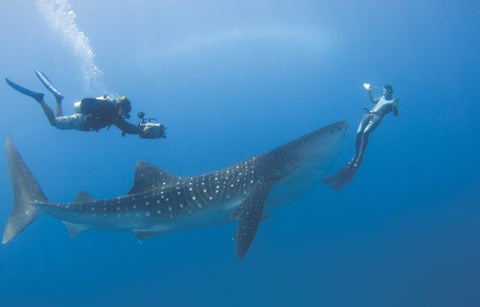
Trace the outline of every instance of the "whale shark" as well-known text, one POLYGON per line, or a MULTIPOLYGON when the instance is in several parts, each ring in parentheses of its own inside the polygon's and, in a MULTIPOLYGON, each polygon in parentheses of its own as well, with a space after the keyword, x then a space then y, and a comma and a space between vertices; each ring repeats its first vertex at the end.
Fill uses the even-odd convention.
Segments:
POLYGON ((275 208, 291 203, 305 194, 321 181, 331 169, 342 148, 348 129, 348 122, 342 121, 331 124, 302 136, 271 151, 253 157, 225 168, 193 177, 182 177, 171 174, 147 162, 137 162, 135 170, 133 186, 127 194, 107 199, 98 199, 83 191, 79 191, 73 202, 52 202, 48 200, 31 172, 26 165, 11 139, 7 137, 6 146, 7 158, 13 193, 13 208, 3 235, 2 243, 6 244, 14 238, 38 216, 46 214, 64 222, 71 238, 88 229, 123 231, 132 231, 137 239, 142 240, 167 233, 191 230, 237 221, 235 237, 237 258, 243 257, 251 245, 261 221, 270 216, 275 208))

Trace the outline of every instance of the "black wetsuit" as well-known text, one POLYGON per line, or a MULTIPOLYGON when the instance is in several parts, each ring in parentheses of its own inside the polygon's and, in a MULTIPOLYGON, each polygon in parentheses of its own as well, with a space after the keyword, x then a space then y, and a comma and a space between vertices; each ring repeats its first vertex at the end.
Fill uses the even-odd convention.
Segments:
POLYGON ((100 129, 114 125, 118 128, 125 134, 142 134, 142 129, 136 125, 127 122, 123 116, 119 115, 118 106, 115 100, 91 98, 85 98, 81 100, 79 113, 89 115, 82 130, 89 131, 99 131, 100 129))

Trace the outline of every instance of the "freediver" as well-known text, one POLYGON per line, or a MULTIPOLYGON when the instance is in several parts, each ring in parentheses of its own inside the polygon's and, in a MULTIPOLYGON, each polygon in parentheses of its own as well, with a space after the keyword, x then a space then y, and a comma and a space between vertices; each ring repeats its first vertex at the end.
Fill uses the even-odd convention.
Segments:
POLYGON ((326 179, 322 180, 325 184, 330 185, 332 189, 339 190, 348 184, 352 180, 363 161, 365 152, 369 141, 370 134, 380 125, 382 120, 387 114, 392 113, 396 116, 398 116, 399 112, 398 108, 399 98, 393 96, 393 87, 388 84, 384 85, 382 92, 382 96, 378 97, 374 97, 369 83, 364 83, 363 86, 367 90, 371 102, 375 104, 373 108, 369 110, 365 108, 366 112, 361 121, 357 129, 355 147, 355 155, 350 161, 334 174, 326 179))
POLYGON ((166 138, 165 131, 165 127, 161 124, 157 123, 152 119, 144 119, 144 113, 139 111, 139 117, 143 120, 137 125, 131 124, 126 119, 130 118, 131 106, 129 99, 125 96, 121 96, 115 100, 105 95, 97 98, 86 98, 74 103, 76 113, 71 115, 63 116, 62 104, 63 95, 43 73, 37 70, 35 73, 43 85, 54 95, 56 102, 56 113, 48 106, 44 100, 44 94, 32 91, 17 84, 5 77, 7 84, 17 91, 32 98, 38 102, 42 108, 50 124, 60 130, 68 130, 73 129, 83 131, 96 131, 114 125, 122 131, 122 136, 129 134, 137 134, 142 138, 149 138, 153 139, 162 138, 166 138))

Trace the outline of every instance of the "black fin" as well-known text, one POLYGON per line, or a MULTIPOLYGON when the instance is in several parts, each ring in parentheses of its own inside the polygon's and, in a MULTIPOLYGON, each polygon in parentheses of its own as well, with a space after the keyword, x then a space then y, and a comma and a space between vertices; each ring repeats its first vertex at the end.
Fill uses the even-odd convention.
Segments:
POLYGON ((263 182, 259 182, 234 213, 232 217, 238 218, 238 222, 236 236, 237 257, 240 258, 244 256, 251 244, 255 236, 259 224, 262 219, 262 214, 265 200, 269 192, 271 185, 263 182))
POLYGON ((86 192, 84 191, 79 191, 76 196, 75 200, 73 201, 78 202, 91 202, 96 200, 95 198, 86 192))
POLYGON ((147 191, 161 186, 168 187, 177 182, 180 178, 174 175, 168 173, 149 163, 139 161, 136 166, 134 184, 128 194, 133 194, 147 191))
POLYGON ((55 96, 56 100, 61 102, 64 97, 63 96, 61 93, 53 84, 48 78, 46 75, 41 72, 41 71, 38 70, 34 72, 44 86, 55 96))
POLYGON ((329 185, 333 189, 338 191, 339 190, 346 186, 354 177, 355 176, 359 166, 351 163, 348 163, 345 165, 333 175, 327 178, 322 180, 323 183, 329 185))
POLYGON ((8 165, 9 169, 14 196, 14 200, 12 212, 5 229, 3 236, 2 243, 5 244, 14 238, 38 216, 38 208, 33 204, 38 203, 47 203, 48 201, 31 172, 25 164, 22 158, 16 149, 11 139, 7 137, 7 145, 6 143, 8 165))
POLYGON ((15 83, 7 78, 5 78, 5 80, 10 87, 23 94, 29 96, 33 98, 38 102, 39 102, 43 101, 44 95, 43 93, 35 92, 19 85, 15 83))

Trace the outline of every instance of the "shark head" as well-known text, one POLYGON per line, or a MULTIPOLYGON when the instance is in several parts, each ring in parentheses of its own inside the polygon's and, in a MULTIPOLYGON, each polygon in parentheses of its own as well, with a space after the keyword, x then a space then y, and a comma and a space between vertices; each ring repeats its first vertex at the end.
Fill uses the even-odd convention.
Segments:
POLYGON ((290 202, 319 182, 331 169, 336 158, 340 153, 348 131, 348 122, 342 121, 322 128, 305 135, 302 137, 281 146, 267 153, 262 157, 264 160, 264 166, 268 168, 267 172, 270 180, 277 182, 276 187, 277 193, 274 192, 269 195, 270 200, 277 203, 273 206, 282 205, 290 202))
POLYGON ((278 179, 290 179, 293 177, 306 175, 317 178, 325 175, 332 165, 336 157, 340 152, 348 130, 348 126, 347 122, 343 121, 324 127, 277 148, 266 154, 265 153, 266 164, 269 168, 271 173, 278 179))

